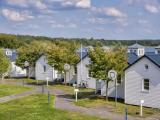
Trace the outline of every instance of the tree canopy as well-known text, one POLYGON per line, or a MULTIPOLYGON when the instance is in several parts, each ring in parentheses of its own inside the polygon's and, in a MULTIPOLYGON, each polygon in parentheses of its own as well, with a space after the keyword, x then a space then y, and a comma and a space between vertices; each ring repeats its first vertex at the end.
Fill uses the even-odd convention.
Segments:
POLYGON ((3 49, 0 49, 0 66, 1 64, 0 69, 0 76, 3 77, 3 74, 7 72, 8 72, 9 67, 10 63, 8 58, 5 56, 4 51, 3 49))
POLYGON ((108 71, 112 69, 116 70, 118 74, 118 78, 120 79, 123 75, 123 71, 124 69, 127 65, 127 61, 126 48, 121 46, 115 46, 113 47, 108 50, 104 50, 103 48, 99 47, 97 47, 92 50, 90 50, 89 54, 91 61, 91 63, 89 67, 90 67, 90 71, 92 74, 92 76, 98 79, 105 80, 107 80, 108 75, 108 71))

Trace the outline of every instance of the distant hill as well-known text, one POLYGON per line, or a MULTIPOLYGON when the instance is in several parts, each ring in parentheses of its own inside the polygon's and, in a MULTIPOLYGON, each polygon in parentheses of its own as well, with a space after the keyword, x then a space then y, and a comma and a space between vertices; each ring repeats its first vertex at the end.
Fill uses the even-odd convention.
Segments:
POLYGON ((30 44, 30 42, 35 41, 49 41, 56 42, 61 41, 76 42, 78 44, 82 43, 83 45, 88 46, 96 46, 98 44, 105 46, 113 45, 115 44, 130 45, 136 43, 136 42, 142 45, 149 46, 156 46, 160 45, 160 39, 158 40, 148 40, 150 39, 144 40, 110 40, 100 39, 96 39, 90 38, 92 39, 80 38, 82 39, 78 38, 69 38, 71 39, 65 38, 53 38, 41 36, 36 36, 24 35, 20 35, 6 34, 0 33, 0 47, 9 48, 14 48, 14 49, 18 48, 23 45, 26 44, 30 44))

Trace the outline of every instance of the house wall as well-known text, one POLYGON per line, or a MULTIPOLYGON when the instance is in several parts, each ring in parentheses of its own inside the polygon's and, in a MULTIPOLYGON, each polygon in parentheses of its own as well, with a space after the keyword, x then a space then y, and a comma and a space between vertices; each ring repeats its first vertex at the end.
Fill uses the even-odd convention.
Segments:
POLYGON ((156 108, 160 108, 160 93, 159 95, 160 87, 160 68, 158 67, 153 63, 145 57, 144 57, 125 71, 125 103, 130 104, 136 105, 140 105, 140 100, 144 100, 144 102, 143 106, 151 107, 156 108), (149 92, 143 92, 142 89, 143 79, 146 78, 150 80, 150 88, 149 92), (145 69, 145 65, 146 63, 149 67, 149 69, 147 70, 145 69))
POLYGON ((68 71, 66 71, 66 75, 65 80, 66 78, 66 83, 72 84, 76 82, 77 80, 76 81, 77 77, 76 79, 77 75, 76 76, 75 71, 74 66, 71 66, 71 69, 68 71))
POLYGON ((89 65, 90 58, 87 56, 87 57, 83 59, 83 60, 77 64, 77 84, 79 85, 83 82, 88 84, 88 88, 96 89, 96 79, 91 77, 89 77, 89 68, 86 66, 89 65), (82 61, 82 65, 81 64, 82 61))
POLYGON ((35 78, 35 67, 29 67, 29 78, 35 78))
POLYGON ((49 81, 53 81, 54 79, 58 78, 58 71, 56 70, 51 66, 47 64, 47 60, 46 60, 45 56, 41 56, 40 58, 36 63, 35 72, 35 76, 36 80, 46 80, 47 76, 49 79, 49 81), (44 71, 44 66, 46 66, 46 71, 44 71))
MULTIPOLYGON (((110 81, 108 85, 108 96, 111 97, 115 97, 116 96, 115 91, 116 93, 115 86, 115 81, 110 81)), ((123 79, 121 84, 117 84, 117 98, 125 99, 124 98, 124 81, 123 79)), ((102 96, 106 96, 106 82, 105 81, 101 81, 101 94, 102 96)))
POLYGON ((22 67, 20 67, 16 65, 15 66, 15 62, 11 62, 11 70, 9 74, 10 77, 18 78, 19 77, 26 77, 26 70, 21 68, 22 67))

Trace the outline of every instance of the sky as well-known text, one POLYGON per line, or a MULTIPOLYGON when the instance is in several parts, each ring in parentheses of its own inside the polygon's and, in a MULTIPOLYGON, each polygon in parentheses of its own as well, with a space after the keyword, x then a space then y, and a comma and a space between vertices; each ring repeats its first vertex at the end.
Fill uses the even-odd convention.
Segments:
POLYGON ((0 33, 20 34, 27 35, 45 36, 52 37, 77 38, 87 38, 110 39, 118 39, 130 40, 145 39, 160 39, 160 0, 0 0, 0 33))

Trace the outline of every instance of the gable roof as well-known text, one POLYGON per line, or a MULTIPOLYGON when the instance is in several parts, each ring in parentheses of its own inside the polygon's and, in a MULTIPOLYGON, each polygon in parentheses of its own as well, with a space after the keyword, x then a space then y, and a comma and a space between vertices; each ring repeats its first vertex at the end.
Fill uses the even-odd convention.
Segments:
POLYGON ((17 55, 17 53, 15 49, 4 49, 4 52, 6 53, 4 53, 11 62, 12 62, 16 61, 17 55), (11 54, 9 55, 7 55, 7 52, 11 52, 11 54))
POLYGON ((134 53, 128 53, 127 56, 128 62, 127 60, 128 64, 132 64, 134 62, 138 59, 138 56, 134 53))
POLYGON ((160 55, 158 54, 152 54, 146 55, 145 53, 145 55, 139 58, 127 67, 123 70, 126 70, 131 67, 131 66, 135 64, 140 60, 143 58, 147 58, 148 59, 153 63, 160 68, 160 55))
POLYGON ((145 47, 137 43, 134 44, 130 46, 127 47, 130 48, 134 48, 135 49, 139 48, 143 48, 145 47))
POLYGON ((77 50, 77 54, 80 58, 80 59, 77 63, 77 64, 82 60, 88 56, 88 49, 90 48, 82 48, 82 51, 81 48, 77 50), (81 59, 81 54, 82 54, 82 58, 81 59), (82 53, 81 53, 81 52, 82 52, 82 53))
POLYGON ((155 49, 160 49, 160 44, 159 46, 155 47, 155 49))

